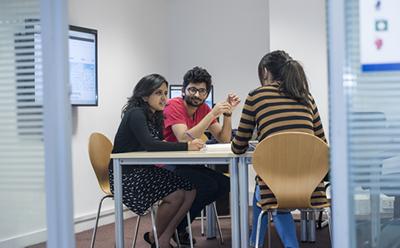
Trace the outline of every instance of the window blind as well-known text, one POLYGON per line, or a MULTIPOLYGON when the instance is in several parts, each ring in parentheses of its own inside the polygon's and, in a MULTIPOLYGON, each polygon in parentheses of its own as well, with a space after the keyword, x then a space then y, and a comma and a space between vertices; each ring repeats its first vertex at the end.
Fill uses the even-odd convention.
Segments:
POLYGON ((0 247, 24 247, 31 244, 32 240, 19 238, 45 229, 46 225, 45 210, 44 144, 43 139, 43 116, 41 94, 42 77, 39 11, 40 7, 40 0, 0 0, 0 188, 3 198, 0 202, 1 215, 0 220, 0 247))
POLYGON ((0 177, 0 189, 28 189, 32 190, 43 189, 44 185, 43 113, 42 111, 41 92, 42 79, 41 64, 40 29, 38 14, 38 7, 36 1, 2 1, 0 28, 0 44, 1 49, 0 58, 1 69, 0 84, 0 124, 1 128, 0 151, 1 170, 0 177))

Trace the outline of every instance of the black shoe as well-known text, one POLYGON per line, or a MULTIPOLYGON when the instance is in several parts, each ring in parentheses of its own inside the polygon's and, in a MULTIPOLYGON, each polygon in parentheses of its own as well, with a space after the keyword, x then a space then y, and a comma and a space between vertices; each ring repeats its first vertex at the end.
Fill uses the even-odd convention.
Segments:
POLYGON ((145 234, 144 232, 143 238, 144 240, 152 246, 153 246, 154 242, 151 242, 150 237, 150 232, 146 232, 145 234))
MULTIPOLYGON (((190 246, 190 236, 188 232, 184 231, 183 232, 179 232, 178 234, 179 240, 181 245, 190 246)), ((174 236, 173 234, 173 239, 177 244, 176 238, 175 234, 174 236)), ((193 240, 193 246, 196 242, 196 241, 193 237, 192 242, 193 240)))
MULTIPOLYGON (((143 237, 145 241, 151 245, 151 248, 156 248, 156 246, 155 242, 151 242, 150 237, 150 232, 145 232, 147 233, 144 233, 143 237)), ((170 247, 170 248, 174 248, 171 244, 170 247)))
MULTIPOLYGON (((151 246, 151 248, 156 248, 156 244, 154 242, 151 246)), ((170 248, 174 248, 174 246, 170 245, 170 248)))

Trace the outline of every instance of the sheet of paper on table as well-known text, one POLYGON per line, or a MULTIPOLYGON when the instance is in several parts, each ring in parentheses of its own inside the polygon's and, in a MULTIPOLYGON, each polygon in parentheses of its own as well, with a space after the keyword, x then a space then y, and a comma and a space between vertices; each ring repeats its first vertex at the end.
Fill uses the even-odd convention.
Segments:
POLYGON ((207 144, 202 150, 202 151, 219 152, 223 152, 230 151, 231 149, 231 144, 229 143, 226 143, 222 144, 207 144))
MULTIPOLYGON (((218 152, 222 152, 231 151, 231 143, 226 143, 222 144, 208 144, 201 150, 203 151, 218 152)), ((250 141, 248 151, 254 151, 255 148, 258 143, 258 141, 250 141)))

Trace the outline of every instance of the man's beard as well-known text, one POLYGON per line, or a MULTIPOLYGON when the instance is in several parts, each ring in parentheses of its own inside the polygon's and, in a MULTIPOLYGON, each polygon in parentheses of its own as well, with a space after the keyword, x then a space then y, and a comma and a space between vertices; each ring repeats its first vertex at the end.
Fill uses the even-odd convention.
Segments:
POLYGON ((198 107, 204 103, 206 99, 202 100, 199 98, 192 96, 185 95, 184 98, 184 99, 187 104, 188 105, 194 107, 198 107))

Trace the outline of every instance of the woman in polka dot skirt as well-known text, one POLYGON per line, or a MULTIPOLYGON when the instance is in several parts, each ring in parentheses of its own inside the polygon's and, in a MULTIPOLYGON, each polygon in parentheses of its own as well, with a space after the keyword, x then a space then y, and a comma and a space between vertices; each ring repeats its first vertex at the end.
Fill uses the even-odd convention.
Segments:
MULTIPOLYGON (((160 200, 162 200, 157 212, 156 223, 160 247, 170 247, 170 240, 177 226, 184 217, 190 208, 196 193, 190 182, 185 178, 179 176, 168 170, 154 166, 142 165, 144 166, 129 166, 123 167, 122 176, 123 202, 127 207, 138 215, 142 215, 154 204, 160 200)), ((152 74, 141 79, 134 88, 133 94, 128 100, 122 111, 122 119, 117 132, 114 142, 113 153, 117 153, 141 151, 170 151, 199 150, 204 146, 204 142, 197 139, 187 142, 164 142, 163 134, 162 130, 163 126, 163 117, 162 112, 167 101, 168 89, 168 83, 162 75, 152 74)), ((113 173, 112 161, 109 162, 110 178, 111 189, 113 193, 113 173)), ((146 233, 144 237, 146 241, 154 246, 154 239, 150 233, 146 233)))

